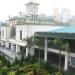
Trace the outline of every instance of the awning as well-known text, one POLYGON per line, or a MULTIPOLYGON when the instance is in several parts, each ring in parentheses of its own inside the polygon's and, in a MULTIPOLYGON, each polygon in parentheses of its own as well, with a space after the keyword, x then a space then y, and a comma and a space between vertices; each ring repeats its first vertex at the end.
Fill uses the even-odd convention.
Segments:
POLYGON ((68 27, 57 29, 52 31, 44 32, 37 32, 34 34, 36 38, 37 37, 44 37, 57 38, 70 39, 75 39, 75 26, 68 26, 68 27))
POLYGON ((20 46, 24 46, 24 48, 27 44, 27 42, 23 41, 18 41, 13 39, 9 39, 9 43, 11 43, 16 44, 20 46))

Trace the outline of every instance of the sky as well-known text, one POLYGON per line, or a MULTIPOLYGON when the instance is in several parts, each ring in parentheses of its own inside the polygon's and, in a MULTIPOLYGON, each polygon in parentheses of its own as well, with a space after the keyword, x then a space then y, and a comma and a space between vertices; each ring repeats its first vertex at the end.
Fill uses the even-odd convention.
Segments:
MULTIPOLYGON (((7 20, 9 15, 12 16, 18 15, 20 13, 18 12, 22 12, 26 13, 26 9, 25 4, 30 1, 30 0, 0 0, 0 21, 2 21, 7 20)), ((60 10, 61 12, 62 8, 66 8, 71 10, 71 14, 74 15, 75 15, 75 0, 31 0, 32 1, 38 1, 36 2, 40 3, 39 8, 39 13, 43 14, 41 13, 43 13, 47 15, 52 15, 53 13, 53 9, 55 8, 59 8, 59 12, 60 10)))

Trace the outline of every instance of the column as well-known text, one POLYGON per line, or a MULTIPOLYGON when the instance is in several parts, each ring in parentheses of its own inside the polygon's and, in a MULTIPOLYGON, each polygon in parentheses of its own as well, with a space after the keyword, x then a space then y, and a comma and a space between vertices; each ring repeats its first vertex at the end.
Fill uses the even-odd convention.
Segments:
MULTIPOLYGON (((68 49, 69 48, 65 48, 65 58, 64 69, 66 72, 68 69, 68 49)), ((67 45, 65 46, 67 47, 67 45)))
POLYGON ((10 47, 12 51, 14 51, 13 44, 11 44, 11 47, 10 47))
POLYGON ((20 51, 20 46, 18 45, 16 45, 16 53, 19 53, 20 51))
POLYGON ((30 50, 30 55, 33 56, 35 52, 33 51, 35 50, 34 47, 34 35, 33 38, 33 45, 31 49, 30 50))
POLYGON ((33 56, 34 54, 34 50, 33 46, 30 50, 30 55, 33 56))
POLYGON ((26 46, 26 57, 27 57, 29 53, 29 50, 26 46))
POLYGON ((6 48, 9 48, 9 42, 6 42, 6 48))
POLYGON ((67 71, 68 69, 68 52, 66 52, 65 55, 65 59, 64 70, 67 71))
POLYGON ((45 50, 44 54, 45 52, 44 57, 44 61, 47 61, 47 37, 45 37, 45 50))

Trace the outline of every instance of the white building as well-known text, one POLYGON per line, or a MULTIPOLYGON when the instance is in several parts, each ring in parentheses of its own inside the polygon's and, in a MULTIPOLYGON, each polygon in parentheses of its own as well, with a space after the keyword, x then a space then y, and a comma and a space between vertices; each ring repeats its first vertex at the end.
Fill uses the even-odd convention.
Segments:
MULTIPOLYGON (((56 23, 53 19, 52 17, 44 15, 45 14, 38 14, 38 6, 39 4, 31 1, 30 2, 26 4, 27 12, 27 14, 22 14, 21 12, 19 16, 11 17, 9 19, 4 26, 4 23, 1 28, 1 46, 6 48, 10 50, 10 51, 14 51, 16 54, 19 53, 23 52, 24 48, 26 48, 26 56, 28 55, 28 51, 26 47, 27 43, 24 41, 22 40, 24 39, 28 38, 26 37, 34 36, 34 33, 37 32, 44 32, 48 31, 46 32, 53 30, 63 28, 65 27, 65 25, 57 24, 56 23)), ((44 59, 47 60, 47 49, 46 51, 47 47, 46 49, 47 45, 47 40, 45 40, 45 54, 44 59)), ((57 54, 60 52, 57 50, 49 50, 49 51, 57 54)), ((33 55, 34 54, 34 50, 31 50, 31 54, 33 55)), ((63 51, 60 53, 63 55, 65 55, 65 52, 63 51)), ((56 14, 57 18, 59 14, 57 12, 56 14)), ((63 17, 64 18, 66 15, 63 16, 63 17)), ((67 14, 66 12, 65 14, 67 14)), ((66 17, 65 19, 67 19, 66 17)))
MULTIPOLYGON (((43 31, 41 32, 49 31, 65 27, 66 26, 59 24, 57 26, 53 20, 53 18, 47 17, 48 16, 41 14, 43 15, 38 14, 38 6, 39 4, 38 3, 30 2, 26 4, 27 10, 27 14, 25 15, 21 15, 20 13, 20 16, 16 16, 12 18, 10 17, 6 24, 4 25, 2 25, 1 30, 1 46, 6 48, 10 50, 15 52, 16 54, 19 53, 23 52, 23 51, 27 44, 25 41, 22 40, 28 38, 26 37, 34 36, 34 34, 35 32, 39 32, 43 31)), ((26 57, 28 55, 28 51, 26 47, 26 57)), ((31 54, 33 55, 34 54, 34 50, 31 50, 31 54)))
POLYGON ((60 20, 60 16, 59 9, 58 8, 54 8, 53 13, 54 21, 58 22, 62 21, 60 20))
POLYGON ((61 21, 64 23, 70 23, 71 15, 71 11, 69 9, 63 8, 61 14, 61 21))

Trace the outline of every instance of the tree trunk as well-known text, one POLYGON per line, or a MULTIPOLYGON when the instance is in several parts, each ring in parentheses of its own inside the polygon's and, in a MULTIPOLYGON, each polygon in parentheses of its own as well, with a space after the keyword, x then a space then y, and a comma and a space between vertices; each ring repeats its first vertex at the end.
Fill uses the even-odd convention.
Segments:
POLYGON ((40 65, 40 61, 41 57, 40 59, 41 52, 40 54, 40 47, 39 50, 39 67, 40 65))

